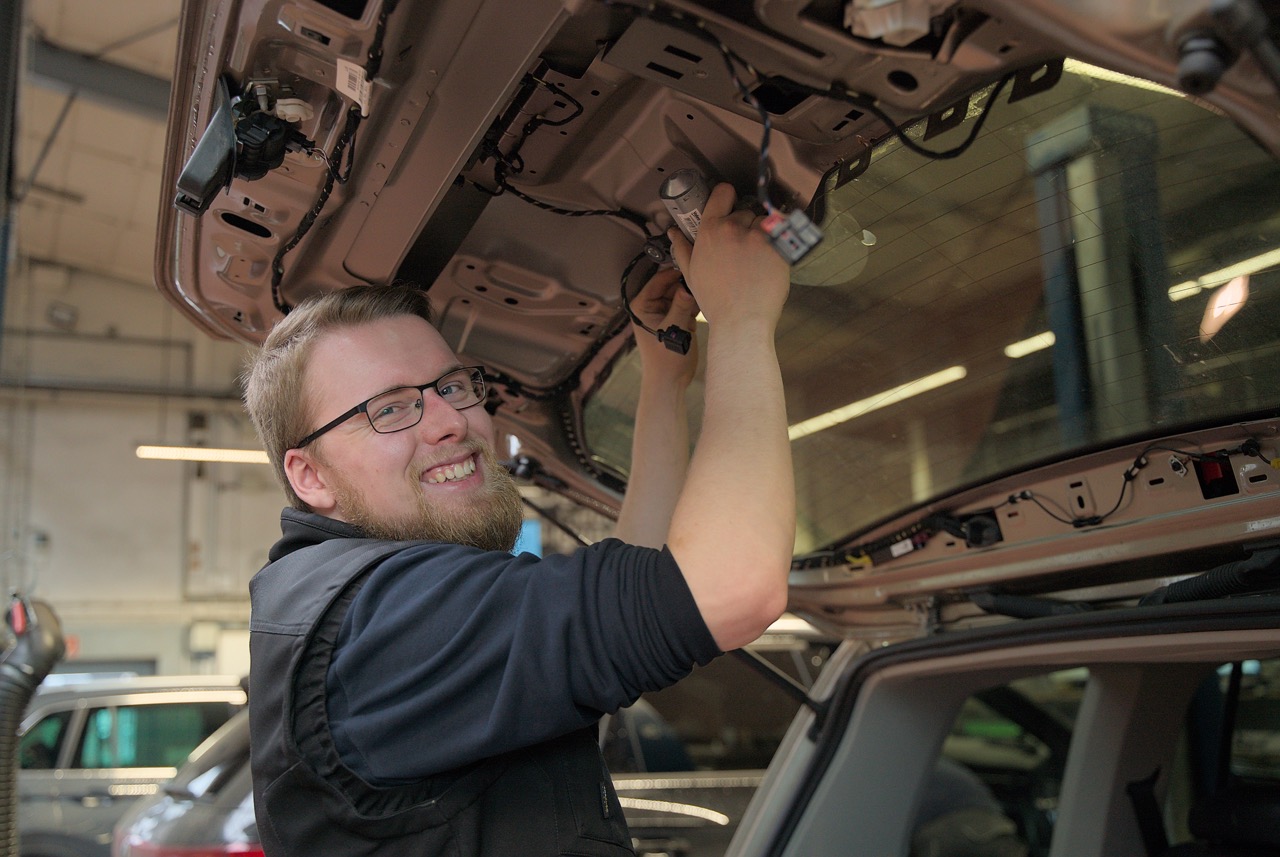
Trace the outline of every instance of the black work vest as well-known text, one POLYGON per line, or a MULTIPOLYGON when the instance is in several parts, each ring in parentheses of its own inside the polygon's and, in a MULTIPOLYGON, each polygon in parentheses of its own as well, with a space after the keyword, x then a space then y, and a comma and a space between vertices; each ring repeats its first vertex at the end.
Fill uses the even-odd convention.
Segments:
POLYGON ((257 824, 266 857, 304 857, 350 855, 412 857, 541 857, 545 855, 620 857, 633 854, 626 824, 592 728, 412 783, 385 788, 368 784, 342 763, 327 725, 325 679, 342 618, 369 571, 405 543, 333 537, 285 556, 263 568, 251 582, 251 760, 257 824))

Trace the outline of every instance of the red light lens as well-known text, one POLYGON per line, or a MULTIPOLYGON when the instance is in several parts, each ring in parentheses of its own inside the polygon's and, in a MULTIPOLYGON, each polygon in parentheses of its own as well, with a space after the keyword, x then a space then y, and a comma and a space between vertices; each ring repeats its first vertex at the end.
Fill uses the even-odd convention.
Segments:
POLYGON ((230 843, 221 845, 189 846, 164 845, 139 840, 133 837, 127 837, 117 845, 116 854, 122 857, 233 857, 266 857, 259 843, 230 843))

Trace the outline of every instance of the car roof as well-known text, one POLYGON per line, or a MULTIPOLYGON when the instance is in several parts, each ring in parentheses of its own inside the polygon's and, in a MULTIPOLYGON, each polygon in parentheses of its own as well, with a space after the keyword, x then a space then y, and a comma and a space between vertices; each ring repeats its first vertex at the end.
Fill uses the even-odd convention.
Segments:
POLYGON ((138 693, 191 690, 243 690, 242 678, 232 675, 177 675, 131 676, 114 675, 99 677, 88 674, 53 674, 46 677, 36 693, 36 698, 40 703, 63 698, 82 698, 120 695, 128 693, 138 693))

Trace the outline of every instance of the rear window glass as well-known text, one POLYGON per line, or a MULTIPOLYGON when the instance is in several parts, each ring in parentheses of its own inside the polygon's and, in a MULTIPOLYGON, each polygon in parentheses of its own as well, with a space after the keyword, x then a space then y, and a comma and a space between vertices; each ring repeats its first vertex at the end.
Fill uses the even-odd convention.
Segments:
MULTIPOLYGON (((944 151, 966 137, 980 112, 993 105, 981 133, 962 157, 928 161, 891 138, 871 151, 865 172, 848 163, 830 175, 817 196, 826 240, 797 267, 777 336, 797 482, 797 552, 814 551, 897 513, 1000 474, 1124 439, 1177 433, 1180 427, 1273 411, 1280 377, 1280 172, 1273 157, 1224 117, 1188 98, 1070 62, 1060 76, 1022 98, 1013 87, 976 94, 966 107, 969 119, 927 141, 927 147, 944 151)), ((621 359, 586 405, 584 431, 592 460, 626 477, 640 371, 634 350, 621 359)), ((700 374, 690 400, 701 401, 700 374)))

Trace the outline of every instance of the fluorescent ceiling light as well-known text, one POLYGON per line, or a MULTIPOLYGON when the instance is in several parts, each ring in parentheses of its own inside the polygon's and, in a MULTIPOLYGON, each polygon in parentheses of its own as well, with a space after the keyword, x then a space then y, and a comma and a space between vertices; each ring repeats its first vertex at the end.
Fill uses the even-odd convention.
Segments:
POLYGON ((135 450, 137 458, 151 460, 186 461, 197 461, 222 463, 268 464, 269 459, 263 450, 198 447, 165 446, 153 445, 139 445, 135 450))
POLYGON ((792 425, 788 428, 789 439, 793 441, 829 428, 964 378, 968 372, 963 366, 954 366, 947 369, 914 380, 870 397, 854 402, 792 425))
POLYGON ((1044 332, 1020 341, 1012 343, 1004 348, 1004 354, 1011 359, 1017 359, 1038 351, 1051 347, 1056 341, 1055 334, 1051 331, 1044 332))
POLYGON ((731 820, 727 815, 701 806, 675 802, 619 796, 619 803, 625 809, 645 810, 655 812, 684 815, 702 819, 723 826, 728 825, 731 820))
POLYGON ((1167 292, 1170 300, 1177 301, 1197 295, 1202 291, 1228 282, 1239 276, 1252 274, 1280 263, 1280 249, 1276 249, 1202 276, 1170 287, 1167 292))
POLYGON ((1064 70, 1077 74, 1108 82, 1123 84, 1136 88, 1149 90, 1179 97, 1185 97, 1185 93, 1143 78, 1139 78, 1068 58, 1064 63, 1064 70))
POLYGON ((1200 326, 1200 341, 1207 344, 1221 329, 1247 302, 1249 295, 1249 277, 1243 275, 1233 279, 1223 286, 1217 289, 1206 307, 1200 326))

